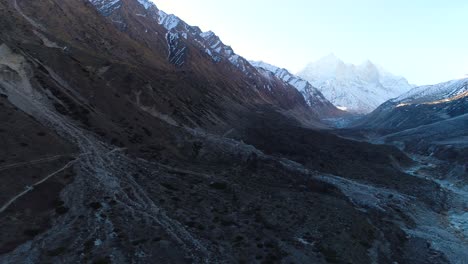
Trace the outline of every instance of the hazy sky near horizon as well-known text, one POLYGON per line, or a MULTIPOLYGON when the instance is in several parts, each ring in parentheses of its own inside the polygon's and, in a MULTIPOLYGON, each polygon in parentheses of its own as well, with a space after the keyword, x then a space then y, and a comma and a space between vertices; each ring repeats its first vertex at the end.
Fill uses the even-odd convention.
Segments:
POLYGON ((175 14, 191 25, 199 26, 203 31, 213 30, 225 44, 231 45, 236 53, 250 60, 261 60, 288 69, 295 74, 307 64, 331 53, 335 54, 347 63, 359 64, 368 59, 382 66, 392 73, 406 77, 410 82, 418 85, 438 83, 461 77, 468 73, 468 1, 464 0, 305 0, 244 0, 230 1, 208 0, 152 0, 164 12, 175 14))

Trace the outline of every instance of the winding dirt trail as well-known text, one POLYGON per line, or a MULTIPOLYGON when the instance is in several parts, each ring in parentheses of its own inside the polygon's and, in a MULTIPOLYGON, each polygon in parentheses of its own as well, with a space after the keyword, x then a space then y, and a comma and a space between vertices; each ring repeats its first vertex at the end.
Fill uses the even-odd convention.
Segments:
POLYGON ((1 171, 17 167, 29 165, 34 165, 49 162, 54 161, 66 156, 67 155, 54 155, 56 156, 51 156, 33 160, 29 161, 23 162, 14 163, 2 166, 0 166, 0 171, 1 171))
POLYGON ((24 13, 19 6, 17 2, 17 0, 11 0, 13 1, 13 5, 16 11, 24 18, 33 26, 38 29, 44 31, 46 31, 45 27, 41 25, 31 18, 24 14, 24 13))
POLYGON ((26 186, 24 191, 18 194, 11 199, 3 205, 0 209, 0 213, 2 213, 12 205, 17 200, 33 190, 34 190, 34 187, 39 185, 45 182, 52 177, 74 165, 77 161, 78 160, 69 161, 66 165, 50 174, 49 174, 37 182, 30 186, 26 186))

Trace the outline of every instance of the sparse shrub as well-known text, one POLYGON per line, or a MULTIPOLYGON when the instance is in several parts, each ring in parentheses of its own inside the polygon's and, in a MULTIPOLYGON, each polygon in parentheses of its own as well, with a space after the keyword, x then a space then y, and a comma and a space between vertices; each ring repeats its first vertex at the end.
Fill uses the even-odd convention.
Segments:
POLYGON ((227 183, 223 182, 211 182, 209 186, 214 189, 223 190, 227 189, 227 183))
POLYGON ((51 250, 47 251, 47 255, 52 256, 58 256, 63 254, 66 250, 66 248, 64 247, 58 247, 58 248, 51 250))
POLYGON ((68 212, 70 210, 66 207, 64 206, 60 206, 55 209, 55 210, 57 214, 62 215, 68 212))
POLYGON ((101 203, 97 202, 93 202, 88 205, 92 208, 92 209, 97 210, 101 208, 102 207, 101 203))
POLYGON ((34 229, 26 229, 24 232, 25 235, 32 237, 34 237, 41 233, 43 231, 40 229, 36 228, 34 229))

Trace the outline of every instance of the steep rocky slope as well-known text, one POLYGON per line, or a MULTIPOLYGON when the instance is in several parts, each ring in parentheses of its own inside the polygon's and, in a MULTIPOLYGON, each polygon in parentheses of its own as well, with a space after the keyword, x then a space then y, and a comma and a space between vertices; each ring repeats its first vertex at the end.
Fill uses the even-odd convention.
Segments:
POLYGON ((347 114, 337 108, 329 101, 328 101, 318 89, 314 87, 308 82, 304 80, 299 77, 292 74, 285 69, 280 68, 264 62, 250 62, 254 66, 260 71, 264 72, 265 75, 273 75, 296 88, 304 97, 308 105, 322 118, 336 117, 342 115, 347 114))
MULTIPOLYGON (((309 122, 311 126, 322 126, 317 120, 317 115, 314 110, 308 106, 300 94, 292 87, 278 80, 271 80, 262 75, 244 58, 234 53, 233 49, 222 42, 219 37, 212 32, 203 32, 197 27, 189 25, 174 15, 168 15, 153 4, 145 1, 141 3, 136 1, 121 0, 119 1, 91 1, 96 7, 113 25, 139 43, 143 43, 153 52, 167 56, 167 61, 179 72, 195 76, 199 79, 189 80, 193 83, 204 83, 205 93, 211 93, 222 92, 217 97, 225 96, 231 93, 237 104, 229 107, 245 107, 245 103, 268 104, 278 108, 286 114, 299 118, 303 122, 309 122), (238 106, 239 101, 244 106, 238 106)), ((231 102, 225 102, 220 105, 231 105, 231 102)), ((212 111, 211 115, 218 115, 217 111, 212 111)))

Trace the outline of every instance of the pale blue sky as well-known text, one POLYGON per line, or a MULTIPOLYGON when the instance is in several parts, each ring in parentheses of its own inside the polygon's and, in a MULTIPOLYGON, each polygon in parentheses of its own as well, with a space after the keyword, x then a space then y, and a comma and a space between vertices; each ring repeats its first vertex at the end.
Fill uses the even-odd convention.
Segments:
POLYGON ((405 76, 410 82, 417 84, 431 84, 458 78, 468 73, 468 0, 281 0, 241 0, 231 1, 209 0, 153 0, 160 9, 178 16, 190 24, 199 26, 203 31, 212 30, 220 37, 224 43, 232 46, 236 53, 249 59, 265 61, 286 68, 295 73, 301 69, 309 62, 314 61, 332 52, 345 61, 356 64, 368 59, 379 64, 394 74, 405 76))

